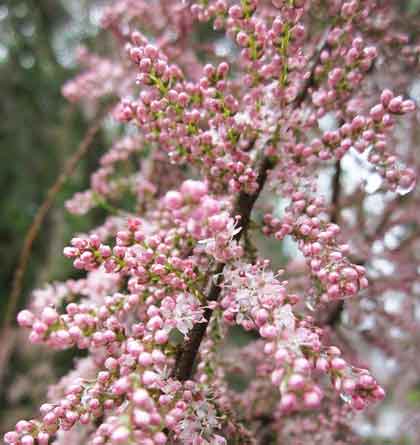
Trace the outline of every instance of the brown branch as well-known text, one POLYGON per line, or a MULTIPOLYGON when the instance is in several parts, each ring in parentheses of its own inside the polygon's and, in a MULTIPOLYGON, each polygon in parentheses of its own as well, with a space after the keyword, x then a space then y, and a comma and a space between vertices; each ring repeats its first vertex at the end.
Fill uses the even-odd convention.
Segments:
POLYGON ((310 89, 315 86, 315 69, 318 64, 319 63, 322 51, 328 47, 327 38, 330 31, 330 26, 325 31, 319 43, 315 49, 312 63, 310 71, 310 74, 304 83, 298 94, 294 100, 295 108, 298 108, 303 102, 305 100, 310 89))
MULTIPOLYGON (((22 290, 23 279, 25 274, 32 250, 33 244, 40 230, 41 226, 57 195, 66 181, 74 172, 80 160, 85 156, 102 124, 104 118, 107 114, 110 108, 106 108, 95 120, 86 133, 78 148, 65 164, 63 170, 48 191, 46 197, 37 212, 25 236, 17 267, 14 274, 12 289, 8 301, 3 322, 2 333, 3 340, 8 337, 22 290)), ((7 359, 12 347, 8 342, 4 341, 0 350, 0 382, 7 359)))
POLYGON ((384 236, 387 229, 388 229, 388 225, 392 220, 395 215, 395 209, 403 207, 403 204, 407 202, 407 195, 403 196, 399 195, 392 201, 388 205, 384 212, 381 220, 376 227, 374 231, 371 235, 366 237, 368 242, 372 242, 384 236))
MULTIPOLYGON (((184 346, 175 366, 175 376, 182 381, 189 379, 192 374, 195 358, 213 312, 207 307, 204 313, 205 322, 201 323, 195 324, 184 346)), ((235 235, 234 240, 239 241, 243 233, 247 231, 249 225, 252 209, 262 190, 267 179, 268 171, 272 166, 272 162, 265 156, 261 162, 259 167, 257 181, 258 186, 256 191, 252 195, 241 191, 236 202, 232 214, 240 216, 239 225, 240 231, 235 235)), ((220 282, 225 263, 218 263, 213 272, 210 279, 210 287, 207 296, 207 302, 217 301, 221 291, 220 282), (216 280, 212 279, 217 276, 216 280)))
MULTIPOLYGON (((340 160, 337 160, 335 164, 335 171, 332 182, 331 214, 330 218, 331 222, 337 224, 339 221, 340 208, 341 186, 341 179, 342 169, 340 160)), ((326 318, 322 324, 333 327, 337 325, 340 321, 342 312, 344 308, 344 301, 342 300, 332 304, 329 312, 326 318)))
MULTIPOLYGON (((184 344, 176 359, 174 370, 174 375, 178 380, 183 381, 190 379, 192 375, 195 361, 202 339, 203 339, 213 311, 207 307, 204 313, 205 322, 196 324, 191 331, 188 339, 184 344)), ((241 192, 236 200, 232 215, 240 217, 239 224, 240 230, 234 238, 237 242, 247 230, 254 205, 260 194, 267 180, 268 172, 273 166, 272 162, 268 157, 264 157, 257 168, 258 170, 257 182, 258 186, 256 191, 252 194, 241 192)), ((316 49, 311 67, 310 74, 293 103, 295 110, 303 103, 307 96, 309 90, 314 84, 314 78, 315 68, 319 61, 320 53, 326 46, 329 29, 327 29, 316 49)), ((210 279, 209 290, 207 294, 207 302, 217 301, 221 291, 220 282, 225 263, 218 263, 213 272, 210 279), (217 277, 214 281, 213 277, 217 277)))
POLYGON ((332 183, 331 213, 330 219, 333 224, 338 224, 339 220, 340 208, 341 188, 341 184, 340 184, 342 169, 340 160, 337 160, 335 164, 335 172, 332 183))

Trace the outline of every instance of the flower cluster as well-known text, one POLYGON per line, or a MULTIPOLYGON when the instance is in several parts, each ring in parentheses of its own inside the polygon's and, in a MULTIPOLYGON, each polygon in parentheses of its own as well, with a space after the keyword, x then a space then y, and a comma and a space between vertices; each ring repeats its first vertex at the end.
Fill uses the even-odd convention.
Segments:
POLYGON ((319 216, 321 208, 319 200, 308 199, 303 193, 297 192, 292 197, 290 209, 281 219, 275 218, 270 214, 265 215, 264 221, 266 225, 264 229, 267 234, 273 233, 276 238, 281 240, 287 235, 292 235, 298 242, 299 248, 306 259, 316 286, 314 290, 316 300, 326 303, 330 301, 351 297, 357 294, 359 290, 367 287, 368 283, 364 267, 350 262, 346 255, 349 253, 349 245, 340 243, 336 240, 341 230, 338 225, 322 220, 319 216))
POLYGON ((384 391, 366 370, 355 370, 341 356, 341 351, 334 346, 326 347, 322 345, 322 330, 314 326, 310 317, 301 319, 295 315, 293 307, 300 301, 297 295, 288 295, 285 286, 288 282, 281 282, 269 271, 264 270, 264 265, 257 264, 253 266, 237 264, 232 269, 226 272, 224 286, 226 295, 221 300, 225 320, 242 324, 246 330, 256 328, 265 341, 264 350, 274 364, 270 379, 274 385, 278 386, 282 394, 280 408, 284 411, 293 411, 300 408, 315 408, 320 405, 323 395, 322 389, 315 383, 313 373, 328 374, 335 390, 347 395, 353 407, 362 410, 369 401, 382 400, 385 395, 384 391))
POLYGON ((322 159, 327 159, 334 157, 341 159, 350 148, 354 148, 360 153, 367 153, 369 162, 376 166, 381 175, 386 179, 393 191, 398 187, 404 190, 411 190, 415 184, 415 174, 412 169, 401 166, 396 157, 387 151, 388 134, 395 124, 394 116, 413 112, 416 104, 411 100, 405 100, 400 96, 395 97, 391 90, 384 90, 381 95, 381 102, 369 109, 369 116, 357 115, 351 122, 347 122, 334 131, 329 131, 324 133, 321 140, 317 139, 313 141, 310 147, 304 148, 302 153, 306 156, 316 154, 322 159))
POLYGON ((294 443, 307 443, 308 431, 316 430, 321 444, 334 443, 333 428, 352 440, 351 413, 383 399, 393 377, 379 375, 378 382, 368 370, 376 360, 362 359, 358 349, 369 352, 369 346, 413 361, 418 347, 406 348, 418 325, 418 306, 411 297, 418 294, 419 238, 417 211, 420 199, 414 180, 420 171, 415 136, 418 125, 415 102, 407 96, 417 87, 401 68, 400 56, 414 63, 418 49, 396 32, 387 34, 388 23, 398 29, 394 3, 369 1, 269 0, 150 1, 117 0, 105 8, 102 24, 117 40, 115 61, 81 51, 80 58, 87 70, 62 88, 67 99, 100 108, 104 97, 118 98, 118 104, 109 112, 119 136, 100 158, 98 169, 92 174, 89 189, 76 194, 65 206, 80 217, 97 205, 109 213, 102 225, 74 236, 63 251, 81 277, 34 291, 32 305, 18 314, 18 323, 29 330, 29 341, 56 349, 83 349, 85 356, 50 392, 38 419, 17 422, 15 429, 4 436, 7 445, 85 444, 224 445, 231 442, 250 445, 282 442, 290 430, 294 443), (380 188, 372 195, 361 183, 355 163, 363 159, 364 175, 384 178, 380 188), (398 80, 388 78, 383 65, 388 63, 398 80), (248 339, 247 347, 235 348, 242 338, 248 339))

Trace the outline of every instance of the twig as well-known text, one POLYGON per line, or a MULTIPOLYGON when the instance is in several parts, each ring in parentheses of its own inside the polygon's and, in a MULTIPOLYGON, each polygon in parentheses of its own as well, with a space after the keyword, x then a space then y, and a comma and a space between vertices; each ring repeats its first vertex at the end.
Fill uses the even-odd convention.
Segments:
MULTIPOLYGON (((340 209, 341 185, 340 181, 341 177, 342 169, 340 160, 337 160, 335 164, 335 172, 332 183, 331 215, 330 219, 332 223, 338 223, 339 219, 340 209)), ((325 325, 333 327, 339 323, 344 306, 344 301, 340 299, 340 301, 333 303, 330 311, 324 322, 325 325)))
POLYGON ((340 208, 341 188, 341 184, 340 184, 342 169, 340 160, 337 160, 335 164, 335 172, 332 183, 332 194, 331 205, 332 207, 331 212, 331 216, 330 218, 332 223, 337 224, 339 221, 340 208))
MULTIPOLYGON (((66 163, 63 170, 48 191, 46 197, 37 212, 30 227, 27 232, 24 240, 18 263, 14 275, 12 289, 8 301, 3 322, 2 333, 2 338, 5 339, 8 337, 21 293, 23 280, 31 254, 33 244, 40 230, 42 224, 57 195, 66 181, 74 172, 80 160, 85 156, 89 149, 95 136, 101 127, 104 118, 107 114, 110 108, 106 108, 103 112, 98 115, 93 124, 87 131, 78 148, 66 163)), ((2 346, 0 349, 0 381, 1 381, 8 355, 13 347, 9 343, 11 342, 2 341, 2 346)))
MULTIPOLYGON (((204 313, 205 322, 201 323, 195 324, 189 336, 189 340, 184 345, 175 367, 175 376, 182 381, 189 379, 192 373, 195 358, 212 314, 212 310, 207 307, 204 313)), ((232 215, 240 215, 239 225, 240 231, 235 235, 234 240, 239 241, 242 235, 248 228, 253 207, 258 197, 266 182, 268 171, 272 164, 268 157, 264 157, 260 165, 257 179, 258 189, 252 194, 248 194, 244 192, 240 193, 237 200, 232 215)), ((214 280, 210 278, 211 283, 209 291, 207 295, 207 302, 216 301, 219 297, 221 291, 220 282, 225 263, 218 263, 212 273, 212 277, 218 277, 214 280)))
MULTIPOLYGON (((174 376, 182 382, 191 378, 193 372, 194 364, 201 342, 204 336, 212 314, 212 310, 207 307, 204 313, 205 322, 195 324, 190 333, 189 338, 184 344, 176 360, 174 371, 174 376)), ((240 215, 239 225, 240 231, 235 235, 234 240, 239 241, 243 233, 247 230, 254 205, 260 194, 264 186, 267 179, 268 172, 273 166, 271 161, 268 157, 264 157, 261 161, 258 170, 257 182, 258 186, 257 190, 252 194, 241 192, 236 201, 232 215, 240 215)), ((317 48, 316 53, 311 66, 311 73, 301 90, 294 101, 294 108, 298 108, 306 98, 309 89, 314 83, 314 76, 315 68, 318 63, 321 51, 325 48, 329 30, 327 29, 317 48)), ((221 290, 220 284, 221 276, 225 266, 225 263, 218 263, 213 272, 212 277, 217 277, 215 280, 210 278, 209 290, 207 294, 207 302, 216 301, 219 297, 221 290)))

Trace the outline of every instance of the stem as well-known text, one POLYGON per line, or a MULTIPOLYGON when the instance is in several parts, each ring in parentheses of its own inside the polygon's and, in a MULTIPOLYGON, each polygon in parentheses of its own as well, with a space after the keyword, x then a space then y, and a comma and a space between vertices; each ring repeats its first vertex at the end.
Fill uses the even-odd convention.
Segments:
MULTIPOLYGON (((331 215, 330 219, 332 223, 337 224, 339 220, 340 208, 341 186, 340 182, 341 178, 342 169, 340 160, 337 160, 335 164, 335 172, 332 183, 331 215)), ((325 320, 324 324, 333 327, 337 325, 340 321, 342 312, 344 308, 344 301, 340 299, 340 301, 333 303, 332 307, 325 320)))
POLYGON ((331 208, 332 206, 331 213, 331 222, 337 224, 339 220, 340 207, 341 187, 340 181, 341 177, 342 169, 340 160, 337 160, 335 164, 335 172, 332 183, 332 193, 331 208))
MULTIPOLYGON (((66 181, 73 173, 79 162, 87 153, 93 141, 95 136, 100 129, 104 118, 109 110, 108 107, 104 112, 99 115, 93 124, 87 131, 78 148, 68 160, 59 176, 48 191, 45 199, 35 215, 34 219, 25 236, 17 267, 14 274, 12 290, 5 311, 5 316, 3 321, 2 334, 2 338, 8 338, 14 316, 22 290, 22 285, 24 276, 31 254, 33 244, 39 232, 43 222, 57 195, 66 181)), ((12 344, 5 342, 0 349, 0 381, 1 381, 7 360, 12 348, 12 344)))
MULTIPOLYGON (((176 363, 174 372, 177 379, 183 381, 187 380, 191 377, 194 363, 199 347, 204 336, 213 311, 207 307, 204 313, 205 322, 195 324, 190 333, 189 338, 184 345, 176 363)), ((267 179, 268 171, 273 165, 269 158, 264 157, 260 163, 257 181, 258 186, 256 191, 252 195, 242 192, 238 195, 232 215, 240 215, 239 225, 240 231, 235 235, 234 240, 239 241, 242 235, 248 228, 253 207, 261 192, 267 179)), ((221 290, 220 284, 221 276, 226 263, 218 263, 210 277, 216 276, 217 280, 210 279, 211 282, 206 301, 209 302, 218 300, 221 290)))
MULTIPOLYGON (((204 312, 204 322, 195 324, 176 359, 174 370, 174 375, 178 380, 183 381, 190 379, 192 376, 195 360, 202 340, 203 339, 213 311, 207 306, 204 312)), ((241 191, 236 200, 232 215, 240 215, 239 225, 240 231, 235 235, 234 240, 239 241, 248 228, 253 207, 259 196, 266 182, 269 170, 274 166, 270 158, 264 156, 260 162, 258 169, 257 183, 258 185, 257 189, 252 195, 241 191)), ((309 89, 314 83, 314 74, 315 68, 318 63, 321 51, 325 48, 329 29, 327 29, 318 46, 315 52, 311 68, 311 73, 294 102, 293 105, 295 109, 299 107, 306 98, 309 89)), ((211 277, 218 277, 214 280, 211 278, 207 295, 207 302, 217 301, 221 292, 220 286, 225 263, 217 263, 211 277)))

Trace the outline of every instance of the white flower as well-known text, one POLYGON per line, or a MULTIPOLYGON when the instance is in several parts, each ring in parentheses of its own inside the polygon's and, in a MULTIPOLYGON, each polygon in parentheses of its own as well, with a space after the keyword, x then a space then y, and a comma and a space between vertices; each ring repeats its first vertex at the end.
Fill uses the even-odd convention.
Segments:
POLYGON ((274 314, 275 323, 278 328, 281 329, 285 328, 288 331, 294 331, 295 327, 295 318, 290 304, 286 304, 275 309, 274 314))
MULTIPOLYGON (((185 337, 194 325, 203 321, 203 309, 198 299, 191 294, 185 293, 179 293, 176 298, 176 305, 173 311, 161 308, 163 315, 169 320, 174 322, 176 327, 185 337)), ((169 331, 173 328, 173 324, 166 326, 169 331)))
POLYGON ((214 406, 210 404, 206 399, 193 402, 190 406, 189 415, 180 422, 181 433, 179 437, 184 445, 193 445, 197 444, 204 445, 225 445, 226 441, 223 437, 213 433, 220 428, 220 423, 215 410, 214 406))
POLYGON ((237 314, 237 322, 240 323, 245 319, 250 319, 252 311, 259 307, 277 311, 282 310, 277 314, 278 321, 281 326, 290 326, 295 322, 290 307, 283 309, 281 303, 285 295, 285 288, 273 272, 258 266, 237 262, 231 267, 226 269, 224 285, 230 295, 233 296, 234 300, 229 309, 237 314))

